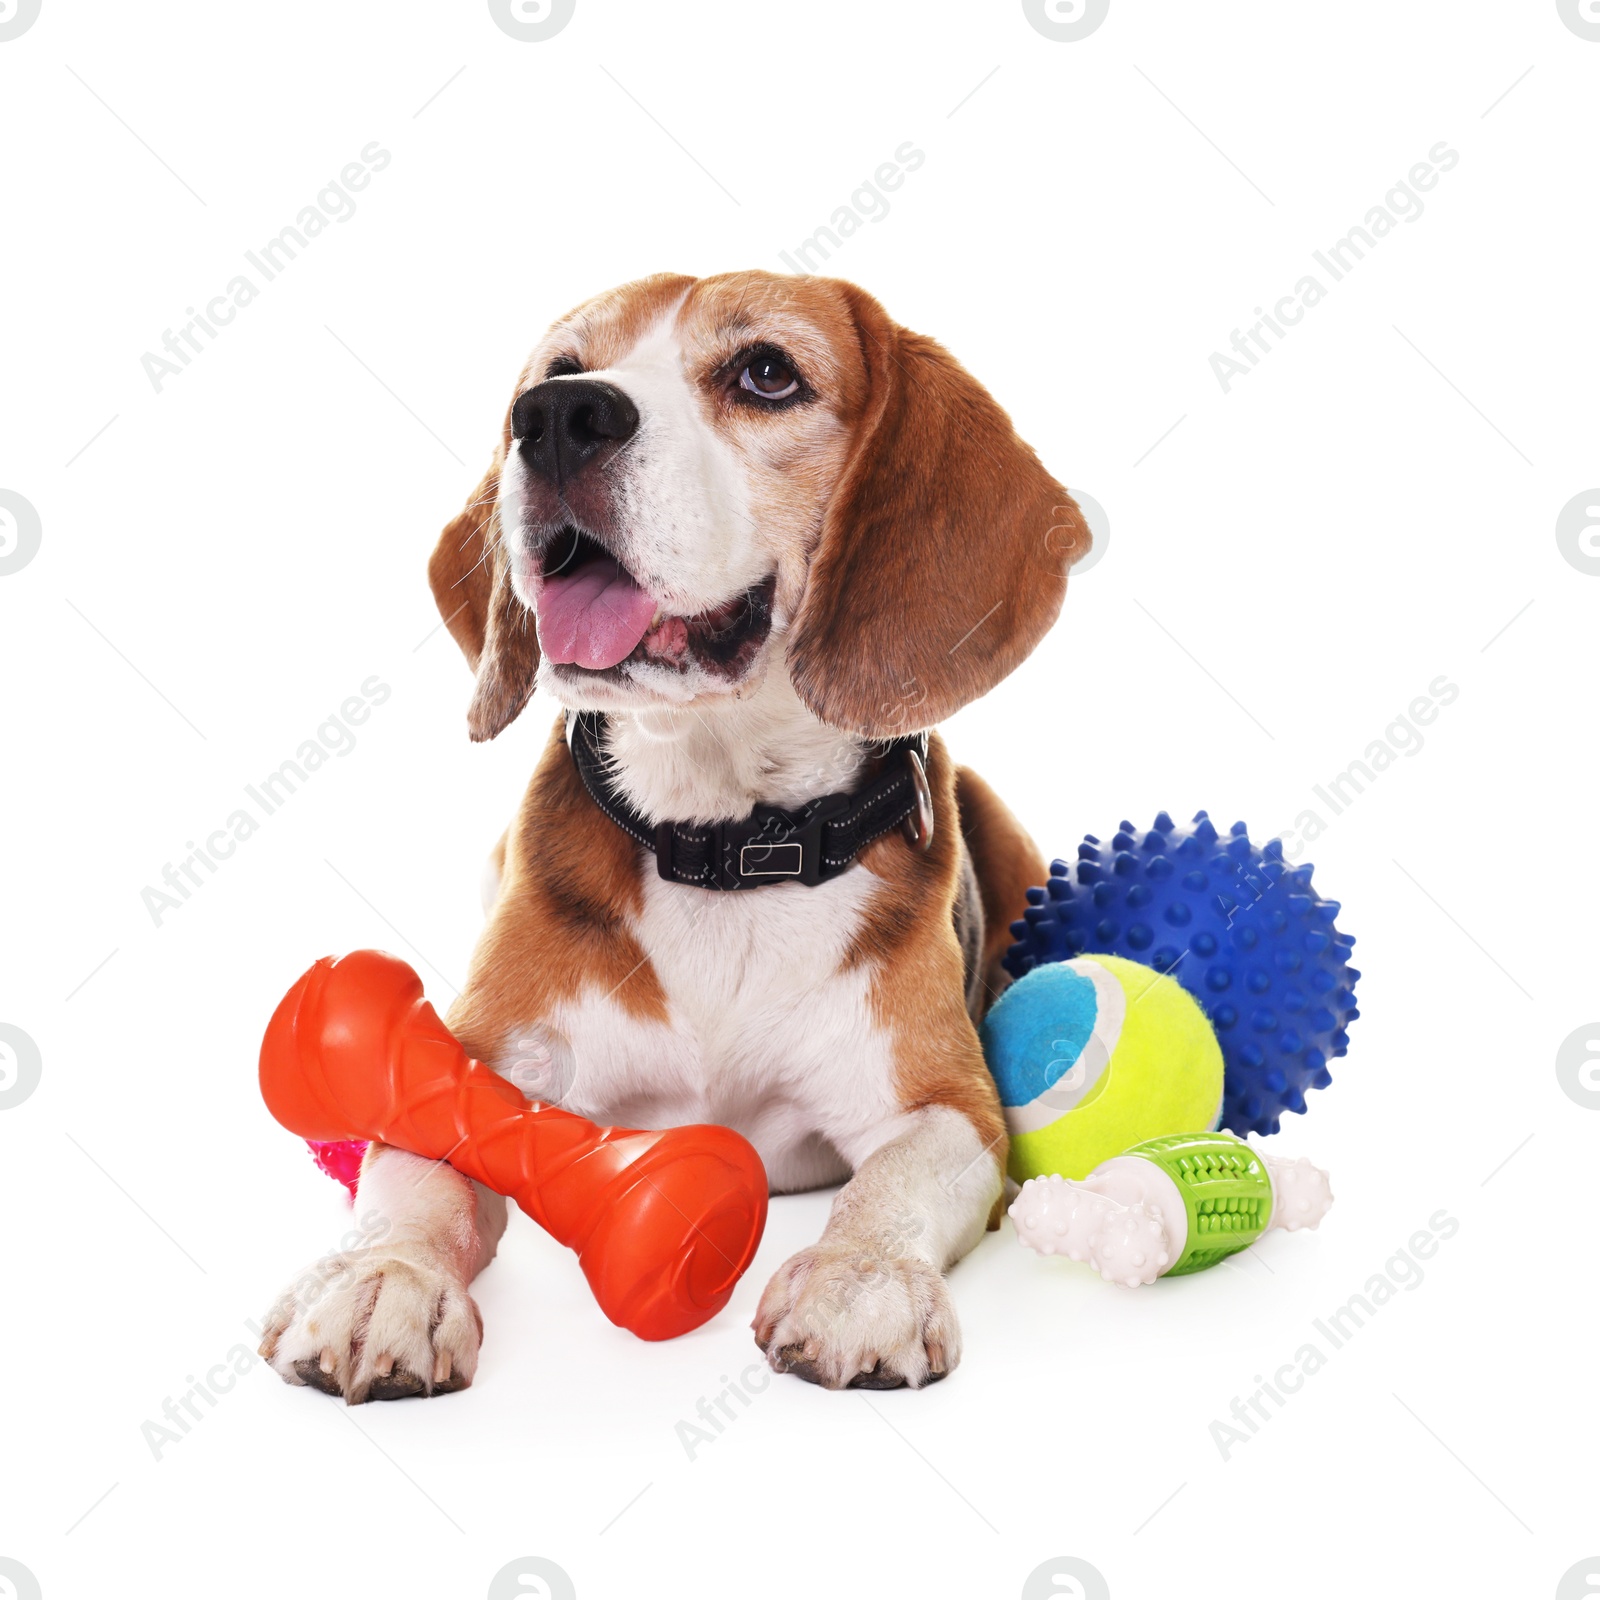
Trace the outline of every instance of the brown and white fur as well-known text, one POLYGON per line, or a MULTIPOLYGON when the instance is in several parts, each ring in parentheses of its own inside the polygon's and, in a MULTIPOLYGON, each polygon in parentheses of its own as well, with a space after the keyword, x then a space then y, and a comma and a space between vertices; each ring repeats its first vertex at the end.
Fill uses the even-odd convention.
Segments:
MULTIPOLYGON (((518 714, 538 683, 565 706, 606 712, 616 781, 649 818, 707 822, 854 787, 878 770, 881 742, 930 725, 989 690, 1023 660, 1058 614, 1069 566, 1088 545, 1082 517, 987 393, 938 344, 895 325, 873 298, 846 282, 744 272, 708 279, 658 275, 597 297, 556 323, 535 348, 516 388, 599 380, 629 396, 639 415, 635 434, 563 479, 532 471, 509 410, 492 467, 436 548, 429 573, 439 608, 478 676, 468 722, 474 739, 492 738, 518 714), (771 579, 771 627, 732 669, 696 651, 645 648, 603 672, 541 659, 534 614, 550 543, 577 528, 604 547, 687 633, 771 579), (790 370, 800 398, 771 404, 748 374, 773 387, 790 370)), ((935 734, 928 767, 936 825, 926 852, 893 831, 868 846, 850 871, 823 884, 718 893, 661 881, 653 858, 588 800, 558 725, 491 866, 489 919, 449 1022, 468 1050, 524 1087, 598 1121, 646 1127, 707 1120, 734 1126, 756 1145, 776 1194, 843 1182, 821 1239, 781 1266, 762 1294, 753 1330, 771 1365, 832 1387, 923 1385, 956 1367, 961 1337, 943 1274, 997 1222, 1007 1150, 1005 1128, 974 1025, 999 986, 1009 923, 1045 867, 1031 841, 982 779, 955 767, 935 734)), ((361 1400, 456 1389, 475 1374, 482 1326, 467 1285, 497 1249, 506 1205, 452 1170, 376 1146, 364 1165, 356 1212, 381 1216, 380 1241, 288 1292, 272 1313, 262 1351, 284 1378, 361 1400)))

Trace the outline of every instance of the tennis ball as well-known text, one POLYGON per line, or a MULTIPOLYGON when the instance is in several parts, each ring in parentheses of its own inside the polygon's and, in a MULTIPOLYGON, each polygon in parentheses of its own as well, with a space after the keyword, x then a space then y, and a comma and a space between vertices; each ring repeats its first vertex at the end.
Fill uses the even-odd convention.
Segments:
POLYGON ((1039 965, 1005 991, 980 1024, 980 1036, 1011 1135, 1010 1173, 1018 1181, 1049 1174, 1081 1180, 1100 1163, 1150 1139, 1216 1127, 1223 1091, 1223 1058, 1215 1033, 1199 1005, 1176 980, 1131 960, 1104 955, 1039 965))

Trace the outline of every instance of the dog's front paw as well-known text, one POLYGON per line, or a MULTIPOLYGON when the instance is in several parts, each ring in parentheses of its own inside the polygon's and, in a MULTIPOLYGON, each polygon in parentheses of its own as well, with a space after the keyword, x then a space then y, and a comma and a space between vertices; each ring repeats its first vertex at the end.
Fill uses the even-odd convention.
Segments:
POLYGON ((286 1381, 343 1396, 349 1404, 448 1393, 469 1386, 476 1369, 483 1328, 478 1308, 458 1278, 419 1257, 366 1250, 333 1257, 308 1270, 286 1291, 268 1315, 259 1352, 286 1381))
POLYGON ((883 1257, 868 1249, 821 1244, 796 1254, 775 1274, 764 1292, 752 1327, 772 1369, 832 1388, 916 1388, 943 1377, 957 1365, 961 1353, 959 1328, 942 1274, 921 1260, 883 1257))

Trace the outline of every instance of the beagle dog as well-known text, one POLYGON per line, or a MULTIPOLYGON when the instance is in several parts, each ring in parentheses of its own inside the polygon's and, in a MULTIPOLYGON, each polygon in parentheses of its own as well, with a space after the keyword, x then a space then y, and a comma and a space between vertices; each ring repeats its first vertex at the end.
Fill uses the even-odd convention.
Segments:
MULTIPOLYGON (((934 341, 896 325, 874 299, 848 282, 750 271, 700 279, 661 274, 600 295, 553 324, 522 369, 489 471, 437 544, 428 573, 443 619, 477 674, 467 720, 472 739, 495 738, 543 686, 565 710, 491 864, 487 922, 448 1022, 469 1052, 538 1097, 611 1125, 723 1122, 755 1144, 776 1194, 842 1183, 820 1241, 783 1263, 762 1294, 752 1327, 770 1366, 832 1388, 922 1386, 956 1367, 962 1344, 944 1273, 999 1222, 1007 1130, 974 1024, 1005 982, 999 959, 1044 860, 983 780, 954 765, 932 725, 994 687, 1028 655, 1059 613, 1069 567, 1090 543, 1082 515, 985 390, 934 341)), ((262 1352, 283 1377, 361 1402, 465 1387, 477 1368, 482 1323, 467 1286, 497 1250, 506 1203, 446 1166, 376 1145, 365 1156, 356 1208, 373 1242, 301 1278, 270 1315, 262 1352)))

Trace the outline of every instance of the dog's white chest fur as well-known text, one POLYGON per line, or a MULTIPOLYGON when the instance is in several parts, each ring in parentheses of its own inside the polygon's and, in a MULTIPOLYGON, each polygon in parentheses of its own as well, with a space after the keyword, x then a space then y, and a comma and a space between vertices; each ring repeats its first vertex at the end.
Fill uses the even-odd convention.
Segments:
POLYGON ((860 866, 815 888, 790 885, 740 892, 705 891, 662 881, 647 864, 642 909, 632 928, 668 1000, 668 1023, 637 1021, 614 995, 592 990, 560 1009, 548 1029, 529 1028, 496 1066, 515 1077, 514 1060, 552 1051, 561 1105, 599 1121, 645 1127, 704 1121, 733 1126, 756 1144, 775 1188, 794 1189, 841 1181, 858 1141, 897 1114, 888 1035, 873 1022, 868 1002, 871 964, 845 970, 846 954, 862 923, 864 903, 882 885, 860 866))
MULTIPOLYGON (((599 1121, 643 1127, 705 1121, 733 1126, 756 1144, 775 1188, 794 1189, 841 1181, 861 1151, 882 1141, 884 1125, 903 1114, 893 1092, 892 1050, 887 1032, 874 1022, 869 1003, 872 963, 846 966, 869 900, 883 885, 860 865, 816 887, 788 884, 727 893, 664 882, 647 858, 641 863, 643 904, 629 925, 668 1000, 668 1023, 638 1021, 626 1005, 625 983, 614 995, 592 989, 554 1010, 547 1029, 529 1028, 535 1061, 548 1049, 561 1104, 599 1121)), ((819 723, 799 702, 785 672, 768 672, 756 691, 729 707, 717 733, 698 717, 644 716, 613 722, 610 747, 622 791, 647 816, 699 820, 744 813, 757 802, 794 806, 824 788, 846 789, 855 782, 862 759, 857 742, 819 723)))

